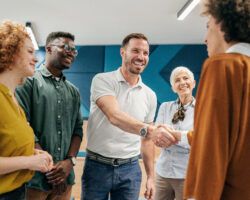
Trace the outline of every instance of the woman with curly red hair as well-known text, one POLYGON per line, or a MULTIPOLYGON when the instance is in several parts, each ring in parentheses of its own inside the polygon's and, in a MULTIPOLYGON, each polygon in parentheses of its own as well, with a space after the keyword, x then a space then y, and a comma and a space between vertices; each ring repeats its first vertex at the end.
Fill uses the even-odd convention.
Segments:
POLYGON ((41 151, 34 150, 34 134, 26 119, 24 112, 17 102, 14 94, 16 87, 24 82, 25 78, 34 74, 35 64, 37 62, 33 45, 30 38, 23 25, 9 21, 7 21, 0 24, 0 200, 25 200, 25 183, 31 179, 35 170, 43 172, 49 171, 53 163, 51 156, 47 152, 41 151))

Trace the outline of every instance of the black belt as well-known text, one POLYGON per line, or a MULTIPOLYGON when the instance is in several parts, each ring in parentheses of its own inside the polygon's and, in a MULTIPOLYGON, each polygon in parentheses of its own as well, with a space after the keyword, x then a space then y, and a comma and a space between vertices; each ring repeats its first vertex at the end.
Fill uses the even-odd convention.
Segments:
POLYGON ((137 156, 125 159, 119 158, 111 158, 105 157, 101 155, 96 153, 89 150, 85 150, 87 151, 87 158, 92 159, 90 160, 94 160, 101 163, 107 164, 113 166, 119 166, 125 164, 130 163, 139 159, 139 155, 137 156))

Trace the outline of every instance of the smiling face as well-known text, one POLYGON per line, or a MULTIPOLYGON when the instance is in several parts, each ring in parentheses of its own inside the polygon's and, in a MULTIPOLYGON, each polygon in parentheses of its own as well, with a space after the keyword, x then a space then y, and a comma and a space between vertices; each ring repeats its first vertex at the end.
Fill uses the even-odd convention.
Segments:
POLYGON ((67 51, 64 49, 65 45, 67 45, 73 49, 75 48, 75 45, 73 39, 61 37, 56 39, 49 44, 47 45, 46 49, 49 55, 48 58, 49 56, 50 65, 58 70, 62 70, 70 68, 75 58, 74 53, 73 51, 67 51))
POLYGON ((15 57, 15 59, 13 65, 16 67, 12 68, 17 71, 21 78, 25 78, 34 74, 35 69, 35 65, 37 61, 36 57, 35 56, 35 50, 31 40, 28 38, 27 37, 24 41, 23 45, 20 49, 20 50, 15 57))
POLYGON ((121 48, 122 64, 122 66, 128 74, 138 75, 141 74, 146 67, 148 63, 149 59, 149 45, 147 41, 142 39, 131 38, 126 46, 121 48))
POLYGON ((192 95, 192 92, 195 86, 195 80, 194 80, 189 76, 187 72, 183 71, 180 71, 174 78, 173 87, 172 85, 173 90, 177 93, 179 97, 183 95, 192 95))

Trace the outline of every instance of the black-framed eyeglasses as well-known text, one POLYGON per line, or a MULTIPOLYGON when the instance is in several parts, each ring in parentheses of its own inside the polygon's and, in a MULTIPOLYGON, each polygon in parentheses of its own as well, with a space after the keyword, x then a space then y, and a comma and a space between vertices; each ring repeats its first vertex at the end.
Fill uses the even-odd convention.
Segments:
POLYGON ((173 116, 172 121, 173 124, 175 124, 179 121, 183 121, 185 117, 185 112, 186 110, 182 104, 181 103, 177 111, 173 116))
POLYGON ((65 50, 63 51, 70 53, 68 52, 72 52, 74 56, 77 56, 78 54, 78 52, 76 48, 74 47, 69 46, 71 45, 66 44, 60 45, 54 44, 50 44, 51 46, 55 46, 60 48, 63 49, 65 50))

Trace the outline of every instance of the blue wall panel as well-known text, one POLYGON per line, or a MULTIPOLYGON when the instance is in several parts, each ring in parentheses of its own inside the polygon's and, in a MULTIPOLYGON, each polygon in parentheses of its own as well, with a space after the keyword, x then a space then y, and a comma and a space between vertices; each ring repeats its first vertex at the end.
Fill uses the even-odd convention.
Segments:
MULTIPOLYGON (((197 80, 199 79, 202 64, 207 56, 205 45, 150 45, 150 61, 142 76, 143 82, 155 91, 158 99, 158 105, 165 101, 173 100, 177 97, 173 92, 169 83, 169 77, 172 69, 180 65, 188 66, 194 73, 197 80)), ((121 65, 120 49, 120 45, 111 45, 107 46, 77 46, 79 53, 75 61, 70 69, 64 71, 66 78, 78 87, 81 95, 81 110, 85 118, 87 118, 89 114, 90 100, 89 102, 90 92, 90 87, 93 76, 98 73, 115 70, 121 65)), ((40 50, 36 53, 39 61, 38 60, 37 66, 44 62, 44 54, 45 56, 44 48, 40 48, 40 50)))
POLYGON ((104 71, 107 71, 105 72, 116 70, 120 65, 121 67, 121 61, 120 50, 120 46, 115 45, 117 46, 112 45, 114 46, 106 46, 105 51, 105 56, 104 67, 104 71))

